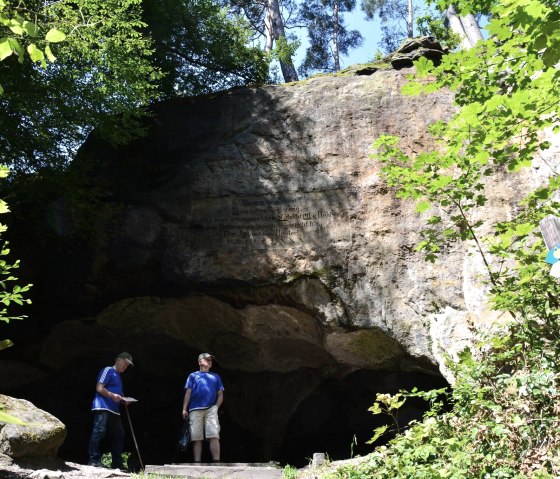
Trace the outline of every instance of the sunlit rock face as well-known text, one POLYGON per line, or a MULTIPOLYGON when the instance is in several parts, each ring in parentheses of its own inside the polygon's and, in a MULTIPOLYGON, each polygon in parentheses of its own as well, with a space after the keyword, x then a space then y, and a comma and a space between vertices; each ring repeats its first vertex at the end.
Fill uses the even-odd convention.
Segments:
MULTIPOLYGON (((484 266, 471 244, 458 244, 443 251, 439 262, 427 264, 415 248, 425 220, 414 212, 414 205, 400 201, 380 178, 380 163, 372 157, 372 144, 381 134, 398 135, 406 152, 417 153, 434 146, 426 127, 436 120, 449 117, 455 110, 448 91, 412 98, 399 93, 410 70, 375 70, 371 75, 319 77, 291 85, 238 89, 212 96, 156 104, 144 138, 118 150, 90 137, 76 163, 90 167, 90 179, 98 200, 87 245, 81 244, 40 250, 28 235, 28 263, 33 265, 35 321, 40 331, 22 354, 10 353, 10 372, 20 362, 32 373, 28 381, 11 379, 9 392, 18 393, 59 416, 69 428, 69 440, 62 449, 75 459, 84 459, 90 424, 87 414, 99 368, 112 364, 116 352, 131 351, 137 365, 124 373, 125 391, 141 400, 131 408, 140 442, 150 446, 144 462, 172 461, 186 375, 196 368, 197 353, 208 350, 218 357, 216 367, 226 386, 223 438, 224 458, 231 461, 292 460, 294 454, 309 455, 324 448, 333 458, 348 457, 355 433, 363 454, 376 422, 367 410, 378 392, 395 392, 402 387, 438 388, 451 378, 443 359, 470 344, 471 332, 492 324, 498 317, 485 305, 484 266), (70 382, 80 400, 66 405, 60 395, 70 382), (42 394, 47 385, 52 395, 42 394)), ((478 218, 509 218, 514 200, 521 197, 534 177, 529 173, 511 179, 505 174, 489 187, 490 199, 478 218)), ((45 219, 62 243, 76 225, 69 199, 61 199, 50 206, 45 219)), ((403 414, 409 418, 420 416, 422 406, 411 404, 403 414)))
MULTIPOLYGON (((195 290, 198 296, 187 301, 204 305, 208 296, 233 307, 227 314, 219 306, 214 315, 227 327, 232 339, 211 345, 228 358, 235 343, 248 343, 242 368, 254 369, 253 360, 263 361, 270 370, 285 371, 299 365, 297 341, 303 341, 314 365, 333 363, 351 368, 387 367, 444 372, 442 355, 464 348, 470 337, 468 325, 488 320, 480 274, 484 273, 483 264, 462 244, 444 251, 440 262, 432 265, 414 250, 424 221, 409 203, 400 202, 379 177, 380 163, 371 157, 373 142, 382 134, 398 135, 406 152, 416 153, 433 146, 428 125, 455 112, 451 95, 445 92, 415 97, 401 96, 400 90, 410 70, 380 70, 369 76, 320 77, 292 85, 234 90, 221 95, 158 104, 147 138, 117 152, 92 141, 83 149, 81 162, 106 165, 97 175, 108 196, 106 222, 97 229, 106 232, 99 239, 79 300, 107 303, 119 298, 168 295, 185 298, 195 290), (294 360, 286 360, 282 352, 293 351, 294 360)), ((484 215, 507 215, 513 186, 504 182, 484 215)))
POLYGON ((413 211, 413 206, 399 202, 379 177, 379 163, 370 157, 373 143, 382 133, 400 136, 407 152, 418 152, 432 145, 426 126, 453 113, 452 98, 448 93, 406 98, 399 93, 407 72, 390 70, 359 77, 321 77, 293 85, 235 90, 222 95, 157 105, 147 139, 115 152, 93 142, 84 148, 82 161, 97 164, 105 159, 108 168, 100 173, 111 196, 108 208, 116 206, 110 215, 111 231, 98 243, 82 295, 84 301, 170 293, 183 298, 195 288, 200 295, 187 300, 215 316, 232 337, 214 345, 217 353, 229 357, 234 343, 247 342, 246 359, 239 367, 253 369, 254 360, 264 361, 265 368, 284 372, 306 361, 286 359, 282 353, 290 349, 297 359, 297 340, 306 345, 315 367, 331 362, 351 368, 389 367, 438 371, 438 334, 443 341, 451 333, 466 333, 438 316, 447 306, 454 321, 462 325, 467 309, 464 291, 472 289, 478 272, 461 246, 447 252, 441 265, 430 266, 414 251, 422 221, 413 211), (206 296, 219 300, 215 313, 205 308, 206 296), (232 305, 231 311, 223 311, 222 303, 232 305))

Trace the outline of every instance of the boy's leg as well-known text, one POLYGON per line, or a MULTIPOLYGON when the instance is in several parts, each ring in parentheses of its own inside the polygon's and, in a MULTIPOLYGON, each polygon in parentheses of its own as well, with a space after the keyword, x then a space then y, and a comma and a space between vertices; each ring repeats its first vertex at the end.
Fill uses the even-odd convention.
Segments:
POLYGON ((220 461, 220 442, 219 438, 211 438, 207 441, 209 441, 209 446, 212 457, 212 459, 215 463, 220 461))
POLYGON ((201 462, 202 450, 202 446, 203 442, 201 441, 192 441, 193 443, 193 450, 194 462, 201 462))
POLYGON ((191 441, 193 444, 193 456, 195 462, 201 462, 202 450, 204 435, 204 422, 205 410, 194 410, 189 413, 189 420, 191 437, 191 441))
POLYGON ((213 461, 220 461, 220 427, 218 415, 218 410, 217 406, 213 406, 206 410, 205 419, 205 436, 209 442, 209 446, 213 461))

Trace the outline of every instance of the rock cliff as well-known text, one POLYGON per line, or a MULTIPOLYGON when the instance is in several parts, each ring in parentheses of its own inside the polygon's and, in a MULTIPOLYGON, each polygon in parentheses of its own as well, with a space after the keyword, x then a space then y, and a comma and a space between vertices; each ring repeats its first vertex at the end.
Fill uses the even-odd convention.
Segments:
MULTIPOLYGON (((379 177, 380 166, 372 157, 372 143, 382 134, 398 135, 410 154, 433 146, 427 126, 454 113, 453 99, 449 91, 409 98, 399 92, 411 69, 368 69, 369 75, 321 76, 290 85, 238 89, 211 96, 165 102, 154 106, 146 137, 118 150, 93 138, 83 146, 78 163, 95 171, 90 175, 99 201, 88 247, 79 252, 63 247, 35 259, 42 264, 39 301, 46 317, 62 310, 67 321, 58 322, 31 347, 30 381, 15 380, 12 390, 33 397, 37 384, 72 381, 83 400, 78 407, 62 408, 54 397, 49 404, 68 423, 80 424, 87 410, 96 372, 120 350, 131 350, 138 366, 124 378, 130 395, 143 396, 136 409, 141 414, 140 437, 155 449, 172 449, 184 381, 200 351, 210 351, 218 357, 218 369, 226 384, 225 455, 229 449, 232 460, 278 459, 291 447, 303 455, 330 448, 335 435, 342 438, 337 450, 348 448, 356 432, 362 444, 376 424, 367 411, 377 392, 395 392, 399 387, 440 387, 449 376, 442 356, 458 352, 468 344, 472 330, 491 324, 497 317, 486 308, 482 266, 469 244, 458 244, 444 251, 440 262, 430 265, 414 249, 423 221, 410 204, 399 201, 379 177)), ((511 179, 506 174, 490 187, 491 197, 480 218, 506 218, 533 177, 528 173, 511 179)), ((61 239, 73 228, 69 205, 62 199, 53 203, 45 217, 61 239)), ((404 415, 417 418, 422 406, 411 405, 404 415)), ((84 424, 72 444, 88 440, 84 424)))
MULTIPOLYGON (((157 105, 147 139, 114 153, 94 143, 84 149, 82 160, 96 164, 105 159, 112 175, 103 177, 113 209, 111 233, 98 243, 83 293, 86 297, 127 298, 102 314, 105 326, 116 329, 151 328, 181 341, 195 349, 212 349, 227 364, 236 364, 239 369, 287 372, 302 367, 388 368, 435 371, 442 366, 441 353, 463 347, 469 335, 466 322, 485 318, 482 288, 478 275, 484 272, 463 244, 446 251, 439 265, 427 264, 414 250, 424 220, 413 212, 413 205, 400 202, 379 177, 379 165, 371 157, 373 141, 383 133, 400 136, 407 151, 415 153, 432 145, 427 125, 453 114, 452 96, 447 92, 408 98, 399 93, 409 70, 380 70, 369 76, 320 77, 292 85, 235 90, 226 94, 157 105), (175 299, 137 298, 167 288, 175 299)), ((503 185, 495 191, 495 201, 484 215, 507 215, 511 185, 503 185)))

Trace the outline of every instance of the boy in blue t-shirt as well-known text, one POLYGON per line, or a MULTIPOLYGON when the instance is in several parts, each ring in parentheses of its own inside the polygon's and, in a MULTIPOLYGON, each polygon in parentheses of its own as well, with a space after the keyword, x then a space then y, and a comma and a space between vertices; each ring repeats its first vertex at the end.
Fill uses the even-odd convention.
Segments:
POLYGON ((199 370, 190 374, 187 379, 185 386, 185 392, 182 415, 184 419, 189 419, 191 440, 193 444, 194 462, 201 462, 203 438, 208 440, 213 462, 220 462, 220 446, 219 437, 220 427, 218 417, 218 410, 224 399, 223 393, 224 389, 220 376, 209 371, 213 362, 214 356, 208 353, 201 353, 198 357, 199 370))

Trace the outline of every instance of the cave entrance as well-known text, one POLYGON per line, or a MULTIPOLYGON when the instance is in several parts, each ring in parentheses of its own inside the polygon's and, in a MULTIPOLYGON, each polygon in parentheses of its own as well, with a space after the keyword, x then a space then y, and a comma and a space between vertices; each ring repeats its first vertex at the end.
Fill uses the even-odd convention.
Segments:
MULTIPOLYGON (((374 446, 365 443, 372 437, 374 429, 388 422, 388 417, 381 415, 373 415, 368 409, 373 403, 377 393, 396 393, 400 390, 410 390, 415 387, 420 390, 427 390, 443 388, 449 386, 443 377, 415 372, 406 372, 358 370, 340 379, 329 379, 320 384, 310 395, 301 402, 297 410, 290 420, 287 428, 279 459, 281 463, 301 467, 308 464, 315 452, 323 452, 331 460, 347 459, 357 455, 365 455, 373 451, 374 446)), ((417 398, 409 398, 399 411, 399 422, 401 428, 414 419, 421 419, 428 408, 427 402, 417 398)))
MULTIPOLYGON (((345 376, 318 380, 318 371, 302 370, 285 375, 269 372, 232 374, 224 371, 227 403, 222 420, 222 460, 228 462, 264 462, 273 461, 298 467, 308 465, 315 452, 322 452, 331 460, 347 459, 359 455, 363 456, 373 451, 374 446, 365 443, 372 437, 375 428, 390 421, 385 415, 373 415, 368 409, 373 403, 378 392, 394 394, 401 390, 427 390, 444 388, 450 386, 442 376, 417 372, 409 372, 365 369, 355 371, 345 376), (297 396, 297 388, 308 388, 305 395, 300 396, 289 415, 284 408, 297 396), (247 404, 249 412, 244 414, 241 404, 247 404)), ((401 429, 412 420, 421 418, 428 408, 428 403, 418 398, 409 398, 399 411, 399 425, 401 429)), ((180 462, 191 462, 190 451, 180 462)))
MULTIPOLYGON (((413 372, 361 369, 348 374, 334 373, 327 376, 319 370, 311 368, 282 373, 267 371, 251 372, 222 369, 218 366, 217 371, 222 377, 226 389, 224 407, 221 414, 222 461, 227 462, 264 462, 273 461, 298 467, 306 466, 315 452, 323 452, 332 460, 346 459, 358 455, 365 455, 373 451, 373 446, 365 443, 372 437, 375 428, 387 421, 382 415, 373 416, 367 409, 373 404, 377 393, 397 393, 400 389, 409 390, 415 387, 421 390, 439 389, 449 385, 440 375, 413 372)), ((184 374, 171 368, 158 368, 158 373, 144 369, 147 362, 138 361, 137 365, 128 372, 125 379, 128 390, 141 399, 130 411, 144 464, 160 464, 192 462, 191 447, 186 453, 176 454, 177 439, 181 424, 180 414, 183 396, 184 374)), ((89 410, 92 393, 91 377, 81 369, 69 368, 55 380, 50 379, 41 388, 34 384, 14 392, 14 396, 25 398, 62 420, 68 427, 68 437, 59 451, 60 458, 80 463, 87 461, 87 446, 91 429, 89 410), (60 391, 72 383, 75 396, 78 400, 69 402, 54 394, 44 394, 47 390, 60 391)), ((420 419, 429 406, 423 400, 412 398, 400 409, 399 418, 401 427, 413 419, 420 419)), ((127 451, 135 451, 131 435, 125 420, 127 451)), ((94 363, 84 366, 88 371, 95 370, 94 363)), ((207 446, 202 460, 210 460, 207 446)), ((173 348, 167 347, 167 353, 173 356, 173 348)))

